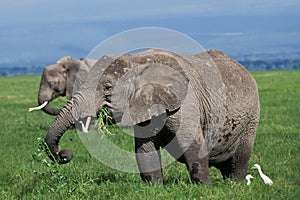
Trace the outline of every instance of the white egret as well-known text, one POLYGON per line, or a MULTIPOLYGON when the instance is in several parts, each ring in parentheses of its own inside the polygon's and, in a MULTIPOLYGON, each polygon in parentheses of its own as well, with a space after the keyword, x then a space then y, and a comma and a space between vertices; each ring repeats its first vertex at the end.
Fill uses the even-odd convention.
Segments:
POLYGON ((248 181, 247 182, 248 187, 251 183, 251 179, 250 181, 251 177, 253 179, 255 178, 251 175, 249 174, 244 178, 248 181))
POLYGON ((258 169, 259 174, 263 180, 265 184, 270 185, 274 184, 273 183, 273 181, 267 176, 263 173, 261 168, 258 164, 254 164, 254 166, 250 169, 258 169))

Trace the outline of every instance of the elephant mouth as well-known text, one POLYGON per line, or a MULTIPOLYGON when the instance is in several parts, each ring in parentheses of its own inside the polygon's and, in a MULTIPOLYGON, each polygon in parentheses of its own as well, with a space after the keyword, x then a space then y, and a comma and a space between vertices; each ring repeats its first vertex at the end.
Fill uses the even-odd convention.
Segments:
POLYGON ((57 93, 59 92, 54 92, 52 95, 52 99, 54 99, 58 97, 64 95, 62 94, 57 93))
POLYGON ((96 125, 97 121, 97 118, 101 115, 99 115, 102 110, 104 109, 110 119, 108 121, 107 117, 106 119, 98 119, 98 120, 102 120, 106 121, 104 123, 108 125, 116 124, 117 122, 121 121, 122 115, 124 114, 115 111, 111 103, 106 101, 102 104, 101 105, 96 115, 98 117, 93 116, 89 116, 81 117, 77 120, 76 127, 80 129, 82 132, 86 133, 94 129, 96 125))
POLYGON ((109 120, 107 124, 110 125, 118 123, 120 123, 122 118, 123 114, 122 112, 118 112, 113 109, 108 109, 109 113, 110 118, 111 116, 111 120, 109 120))
POLYGON ((120 123, 122 120, 123 114, 124 114, 123 110, 118 109, 113 106, 111 102, 107 102, 107 101, 102 104, 101 109, 100 109, 97 116, 99 116, 99 112, 101 112, 102 109, 104 109, 108 111, 110 117, 112 118, 111 123, 109 123, 109 125, 116 124, 116 123, 120 123))

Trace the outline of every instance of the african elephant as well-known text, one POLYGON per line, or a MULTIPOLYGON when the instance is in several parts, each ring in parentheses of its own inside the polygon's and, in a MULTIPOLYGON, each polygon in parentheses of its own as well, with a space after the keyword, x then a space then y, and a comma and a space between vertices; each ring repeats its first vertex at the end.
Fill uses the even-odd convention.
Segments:
POLYGON ((85 132, 90 130, 100 109, 104 107, 110 110, 116 122, 133 125, 134 129, 136 159, 142 180, 152 182, 163 182, 160 148, 165 148, 177 161, 185 163, 190 175, 191 179, 197 183, 210 183, 209 167, 214 166, 220 170, 224 178, 231 178, 237 180, 242 180, 246 174, 259 120, 260 111, 257 85, 250 73, 242 66, 219 51, 215 50, 206 51, 192 56, 183 56, 164 50, 152 49, 132 55, 128 54, 116 58, 109 56, 103 56, 90 71, 88 79, 62 110, 53 123, 45 137, 45 141, 51 153, 61 163, 67 163, 73 158, 70 151, 66 150, 58 151, 58 144, 61 137, 73 122, 81 125, 81 129, 85 132))
POLYGON ((57 115, 61 109, 55 109, 51 107, 49 103, 53 100, 59 96, 66 96, 67 99, 70 100, 72 96, 74 83, 76 84, 81 84, 79 77, 76 83, 75 82, 76 77, 79 69, 81 70, 81 74, 83 74, 85 70, 86 74, 95 62, 95 60, 87 59, 83 59, 75 60, 69 56, 66 56, 57 61, 57 63, 49 66, 44 69, 41 79, 40 86, 38 94, 38 105, 40 106, 34 108, 30 108, 29 111, 41 109, 45 112, 52 115, 57 115))

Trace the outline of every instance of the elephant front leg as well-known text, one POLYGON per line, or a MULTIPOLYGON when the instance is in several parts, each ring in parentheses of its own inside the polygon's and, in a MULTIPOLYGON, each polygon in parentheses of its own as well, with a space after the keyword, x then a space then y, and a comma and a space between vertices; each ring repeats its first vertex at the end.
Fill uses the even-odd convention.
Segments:
POLYGON ((188 150, 184 153, 185 161, 186 159, 186 165, 190 173, 190 176, 193 182, 200 183, 209 184, 211 183, 211 179, 209 173, 209 159, 208 155, 204 156, 200 153, 199 152, 199 148, 197 145, 193 145, 193 143, 188 150))
POLYGON ((163 183, 161 160, 160 152, 158 148, 156 148, 155 144, 148 138, 135 138, 135 146, 136 158, 141 177, 143 181, 148 182, 154 182, 163 183))

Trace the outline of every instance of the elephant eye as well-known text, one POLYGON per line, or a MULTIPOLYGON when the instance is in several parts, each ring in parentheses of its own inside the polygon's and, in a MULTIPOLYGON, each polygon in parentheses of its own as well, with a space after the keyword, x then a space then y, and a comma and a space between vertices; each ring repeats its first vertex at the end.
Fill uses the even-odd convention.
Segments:
POLYGON ((56 82, 53 81, 49 82, 50 88, 54 87, 55 83, 56 82))
POLYGON ((55 88, 57 84, 58 86, 59 82, 60 81, 50 81, 49 84, 51 89, 55 88))

